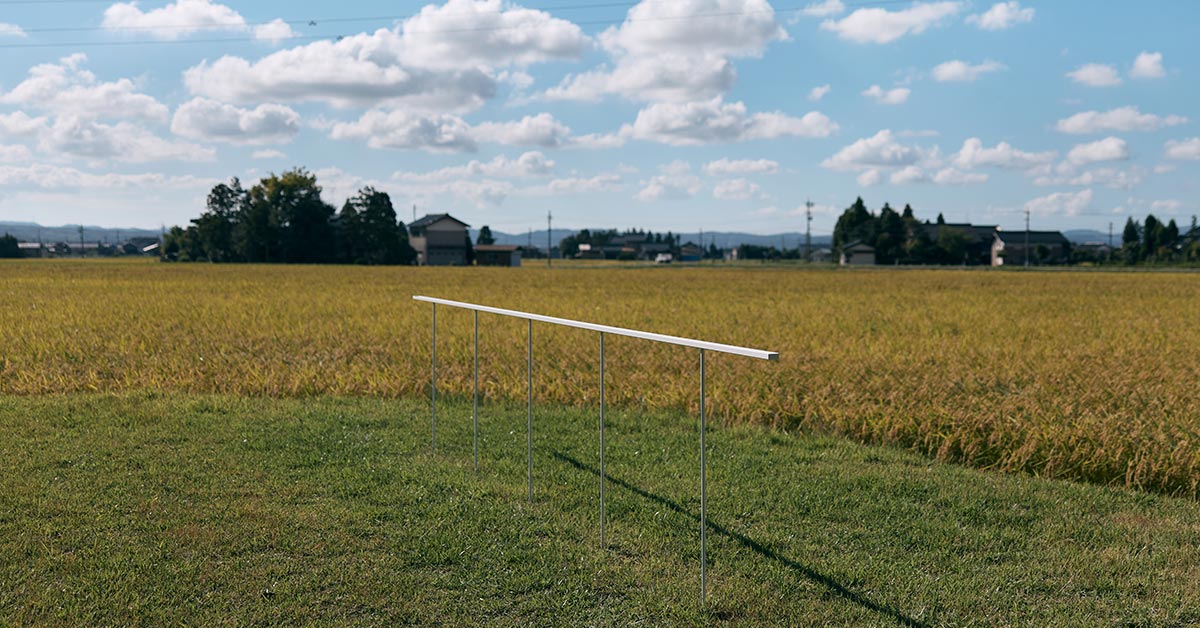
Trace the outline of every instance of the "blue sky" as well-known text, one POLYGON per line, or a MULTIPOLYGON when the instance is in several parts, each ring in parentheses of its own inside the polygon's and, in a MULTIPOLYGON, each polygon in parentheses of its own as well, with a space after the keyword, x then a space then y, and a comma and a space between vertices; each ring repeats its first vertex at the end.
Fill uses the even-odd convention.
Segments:
POLYGON ((514 3, 456 0, 435 4, 357 0, 341 3, 191 0, 128 3, 34 0, 0 5, 0 219, 145 227, 186 223, 201 212, 208 188, 235 175, 246 181, 301 165, 316 173, 335 207, 363 184, 389 191, 400 214, 449 211, 467 222, 513 232, 542 227, 548 210, 562 227, 605 226, 768 233, 804 229, 804 200, 815 202, 813 231, 827 234, 840 210, 861 194, 871 208, 911 203, 919 216, 1019 227, 1029 209, 1035 229, 1102 229, 1151 212, 1187 225, 1200 210, 1200 51, 1193 31, 1200 18, 1198 3, 812 1, 793 5, 756 0, 644 0, 639 3, 514 3))

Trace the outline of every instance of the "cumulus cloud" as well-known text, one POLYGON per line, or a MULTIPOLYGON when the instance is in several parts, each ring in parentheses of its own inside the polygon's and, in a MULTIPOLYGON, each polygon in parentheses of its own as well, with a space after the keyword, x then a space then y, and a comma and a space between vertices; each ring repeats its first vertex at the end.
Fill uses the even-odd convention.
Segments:
POLYGON ((560 195, 611 192, 622 190, 624 186, 619 175, 611 173, 602 173, 591 177, 569 177, 554 179, 541 186, 532 186, 523 190, 524 194, 539 196, 555 196, 560 195))
POLYGON ((1072 134, 1086 134, 1117 131, 1121 132, 1140 131, 1151 131, 1186 123, 1189 119, 1176 115, 1159 116, 1152 114, 1144 114, 1135 106, 1125 106, 1102 112, 1093 110, 1078 113, 1057 122, 1056 131, 1072 134))
POLYGON ((724 103, 718 98, 706 102, 678 103, 658 103, 642 109, 632 125, 625 125, 620 133, 626 137, 680 146, 727 142, 736 142, 792 136, 799 137, 825 137, 835 132, 839 126, 820 112, 810 112, 798 118, 777 111, 748 114, 744 103, 724 103))
POLYGON ((871 170, 883 167, 901 167, 918 164, 924 154, 920 149, 900 144, 889 129, 883 129, 870 138, 862 138, 847 146, 821 163, 822 167, 835 170, 871 170))
POLYGON ((141 163, 171 160, 188 161, 212 161, 215 157, 215 151, 194 144, 169 141, 159 137, 142 127, 126 122, 109 125, 76 116, 60 116, 51 124, 44 127, 38 134, 38 146, 40 151, 51 154, 63 154, 98 161, 113 161, 141 163))
POLYGON ((824 0, 824 1, 807 5, 801 12, 804 15, 814 17, 826 17, 843 13, 846 10, 844 4, 839 0, 824 0))
POLYGON ((1165 145, 1165 155, 1168 159, 1183 160, 1200 160, 1200 137, 1195 137, 1187 139, 1167 141, 1165 145))
POLYGON ((47 117, 33 117, 21 111, 17 111, 9 114, 0 114, 0 135, 15 137, 34 137, 47 127, 48 121, 47 117))
POLYGON ((984 183, 988 181, 989 175, 982 173, 964 172, 952 167, 940 169, 933 177, 933 182, 939 185, 963 185, 984 183))
POLYGON ((1142 52, 1136 57, 1130 72, 1130 77, 1140 79, 1152 79, 1165 77, 1166 73, 1162 64, 1163 56, 1160 52, 1142 52))
POLYGON ((495 69, 554 60, 578 58, 591 42, 575 25, 542 12, 502 4, 500 0, 450 0, 443 6, 430 5, 395 29, 382 29, 330 41, 325 40, 276 52, 254 62, 228 55, 211 62, 206 60, 184 72, 184 83, 193 94, 236 104, 252 104, 265 101, 284 102, 315 101, 342 107, 393 105, 430 113, 463 112, 476 108, 494 96, 501 78, 509 75, 495 69))
POLYGON ((141 190, 152 187, 163 187, 180 188, 204 186, 212 186, 212 181, 191 176, 173 176, 156 173, 124 174, 116 173, 104 173, 98 174, 67 167, 45 164, 34 164, 26 166, 0 166, 0 185, 11 186, 28 186, 53 190, 73 190, 90 188, 117 189, 131 188, 141 190))
POLYGON ((275 149, 265 149, 263 150, 258 150, 253 152, 251 156, 255 159, 285 159, 287 154, 275 149))
POLYGON ((1120 85, 1122 81, 1116 69, 1110 65, 1091 63, 1081 66, 1065 75, 1077 83, 1093 87, 1108 87, 1120 85))
POLYGON ((779 164, 775 161, 766 159, 748 160, 750 159, 734 160, 724 158, 710 162, 703 167, 704 172, 710 176, 718 177, 735 175, 756 174, 773 174, 779 172, 779 164))
POLYGON ((870 98, 880 104, 895 105, 902 104, 906 102, 911 92, 909 88, 898 87, 886 91, 877 85, 872 85, 867 89, 860 93, 870 98))
POLYGON ((985 166, 990 166, 1008 169, 1023 170, 1050 163, 1056 156, 1055 151, 1037 152, 1022 151, 1005 142, 998 143, 995 147, 989 148, 985 147, 979 138, 970 138, 965 140, 963 146, 952 158, 954 164, 959 168, 969 170, 985 166))
POLYGON ((470 125, 459 117, 449 114, 422 115, 399 110, 384 111, 380 110, 366 111, 357 121, 334 123, 329 136, 334 139, 366 139, 369 147, 376 148, 418 149, 436 152, 477 151, 477 143, 472 136, 470 125))
POLYGON ((293 37, 296 35, 290 25, 282 20, 278 18, 269 22, 255 26, 254 31, 254 37, 259 40, 272 42, 276 42, 293 37))
POLYGON ((287 106, 275 104, 264 104, 252 109, 243 109, 230 105, 202 98, 196 98, 180 106, 176 111, 171 124, 171 131, 175 134, 197 140, 220 141, 239 144, 287 143, 298 133, 300 125, 300 115, 287 106))
POLYGON ((984 74, 1007 69, 1004 65, 994 61, 987 60, 979 64, 973 65, 960 60, 952 60, 940 64, 934 67, 932 73, 936 81, 943 82, 972 82, 984 74))
POLYGON ((772 6, 765 0, 683 0, 679 2, 644 0, 630 9, 624 22, 601 33, 599 40, 612 59, 611 63, 591 71, 565 76, 559 85, 540 94, 545 99, 594 101, 606 95, 617 95, 630 100, 652 102, 683 102, 705 100, 725 94, 737 78, 730 58, 761 55, 770 42, 787 38, 786 32, 777 24, 772 6))
POLYGON ((1093 191, 1089 188, 1075 192, 1062 192, 1054 193, 1028 201, 1024 206, 1025 210, 1038 215, 1063 215, 1072 216, 1080 214, 1090 206, 1093 196, 1093 191))
POLYGON ((134 83, 125 77, 111 82, 102 82, 91 72, 83 69, 88 57, 80 52, 60 59, 57 63, 38 64, 30 68, 27 78, 8 91, 0 94, 0 103, 25 106, 62 115, 114 118, 137 118, 156 121, 166 120, 168 108, 151 96, 138 92, 134 83))
POLYGON ((0 37, 5 37, 5 36, 22 38, 27 36, 23 29, 15 24, 0 22, 0 37))
POLYGON ((485 122, 474 127, 473 134, 477 140, 481 142, 511 145, 525 145, 552 148, 562 146, 569 141, 570 129, 546 112, 532 116, 527 116, 518 121, 506 122, 485 122))
POLYGON ((813 88, 809 91, 808 98, 811 101, 815 102, 820 100, 831 90, 831 86, 829 84, 825 84, 813 88))
POLYGON ((892 173, 889 180, 893 184, 907 184, 924 182, 928 181, 928 177, 920 167, 911 165, 897 170, 892 173))
POLYGON ((443 181, 473 177, 516 178, 548 176, 553 173, 555 162, 546 158, 543 153, 536 151, 522 153, 516 160, 499 155, 488 162, 473 160, 462 166, 452 166, 433 171, 421 173, 398 171, 391 176, 393 180, 409 182, 422 182, 443 181))
POLYGON ((1138 167, 1128 170, 1112 168, 1101 168, 1076 174, 1065 168, 1067 174, 1052 175, 1048 174, 1036 177, 1032 182, 1037 186, 1061 186, 1065 185, 1078 186, 1102 186, 1115 189, 1131 189, 1141 183, 1144 178, 1144 171, 1138 167))
POLYGON ((878 184, 882 181, 883 175, 881 171, 877 169, 868 169, 859 174, 856 179, 859 185, 866 187, 870 187, 878 184))
POLYGON ((890 11, 879 8, 861 8, 839 20, 827 20, 822 23, 821 28, 834 32, 840 37, 858 43, 871 43, 882 44, 889 43, 909 34, 919 34, 932 27, 938 26, 948 18, 959 13, 962 5, 958 2, 932 2, 930 3, 916 3, 911 7, 897 11, 890 11))
POLYGON ((1098 141, 1076 145, 1068 152, 1066 160, 1070 164, 1078 166, 1107 161, 1115 161, 1128 160, 1130 155, 1127 143, 1122 139, 1111 136, 1098 141))
POLYGON ((725 200, 747 200, 761 195, 761 188, 759 185, 742 178, 720 181, 713 187, 713 194, 714 198, 725 200))
POLYGON ((33 159, 33 154, 26 146, 18 144, 14 145, 6 145, 0 144, 0 163, 27 163, 33 159))
POLYGON ((206 0, 177 0, 165 6, 144 12, 133 2, 112 4, 105 12, 101 25, 105 28, 117 30, 132 30, 145 32, 158 39, 171 40, 196 32, 214 30, 245 30, 246 21, 238 12, 227 6, 206 0))
POLYGON ((966 22, 974 25, 983 30, 1004 30, 1021 23, 1031 22, 1035 16, 1035 8, 1022 8, 1017 0, 1012 1, 996 3, 985 13, 968 16, 966 22))
POLYGON ((667 164, 660 166, 660 174, 642 182, 642 189, 634 196, 639 200, 646 201, 665 200, 684 200, 692 198, 698 193, 702 186, 700 179, 691 173, 690 165, 682 161, 675 161, 667 164))

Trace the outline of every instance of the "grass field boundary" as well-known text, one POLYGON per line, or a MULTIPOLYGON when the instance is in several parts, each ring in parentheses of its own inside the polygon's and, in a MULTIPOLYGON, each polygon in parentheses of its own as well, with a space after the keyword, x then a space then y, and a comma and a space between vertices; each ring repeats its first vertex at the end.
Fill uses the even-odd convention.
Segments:
POLYGON ((706 575, 707 548, 705 419, 706 377, 705 352, 712 351, 777 362, 779 352, 762 350, 605 325, 414 294, 413 300, 430 303, 432 307, 431 370, 431 448, 436 449, 437 405, 437 305, 441 305, 473 311, 474 335, 473 451, 475 469, 478 470, 478 400, 479 312, 527 320, 528 412, 527 440, 528 450, 528 498, 532 503, 533 495, 532 439, 533 397, 532 377, 533 367, 533 322, 538 322, 595 331, 599 334, 600 407, 599 426, 600 463, 599 472, 599 501, 601 546, 605 547, 605 472, 604 455, 605 397, 604 392, 605 334, 619 335, 698 349, 700 384, 699 411, 700 486, 700 601, 704 606, 707 588, 706 575))

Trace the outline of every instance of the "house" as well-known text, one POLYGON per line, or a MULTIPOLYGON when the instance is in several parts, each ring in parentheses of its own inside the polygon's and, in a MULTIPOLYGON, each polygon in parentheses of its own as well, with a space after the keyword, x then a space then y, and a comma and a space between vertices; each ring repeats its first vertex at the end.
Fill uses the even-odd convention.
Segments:
POLYGON ((840 266, 875 265, 876 261, 875 252, 875 248, 860 240, 856 240, 845 245, 841 248, 840 260, 840 266))
POLYGON ((995 233, 991 257, 993 266, 1035 264, 1061 264, 1069 261, 1071 246, 1069 241, 1060 231, 1003 231, 998 229, 995 233))
POLYGON ((831 263, 834 261, 832 249, 826 248, 819 248, 811 252, 811 262, 816 263, 831 263))
POLYGON ((517 267, 521 266, 522 253, 519 246, 511 245, 477 245, 474 247, 476 264, 480 266, 504 266, 517 267))
POLYGON ((410 243, 418 253, 417 264, 434 266, 467 265, 471 248, 468 232, 469 225, 447 214, 429 214, 409 224, 410 243))
POLYGON ((680 247, 680 256, 679 261, 684 262, 698 262, 702 260, 703 254, 703 249, 694 243, 688 242, 680 247))
MULTIPOLYGON (((959 235, 965 239, 965 247, 963 263, 967 265, 988 265, 992 263, 992 247, 998 226, 994 225, 975 225, 968 223, 936 223, 921 225, 931 242, 938 243, 943 234, 948 236, 959 235)), ((958 263, 959 259, 952 262, 958 263)))
POLYGON ((18 242, 18 249, 23 257, 43 257, 44 255, 45 247, 39 242, 18 242))

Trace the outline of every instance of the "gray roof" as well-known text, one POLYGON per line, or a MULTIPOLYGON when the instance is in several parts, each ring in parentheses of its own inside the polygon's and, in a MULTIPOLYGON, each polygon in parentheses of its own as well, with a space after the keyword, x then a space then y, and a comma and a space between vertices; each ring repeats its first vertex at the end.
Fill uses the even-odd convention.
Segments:
POLYGON ((1028 241, 1030 245, 1045 244, 1059 245, 1062 244, 1069 244, 1069 240, 1060 231, 996 231, 996 238, 1008 245, 1022 245, 1028 241), (1025 238, 1028 233, 1028 240, 1025 238))
POLYGON ((409 228, 421 228, 431 225, 444 219, 448 219, 458 223, 466 227, 470 226, 466 223, 453 217, 446 213, 441 214, 428 214, 419 219, 416 220, 409 224, 409 228))

